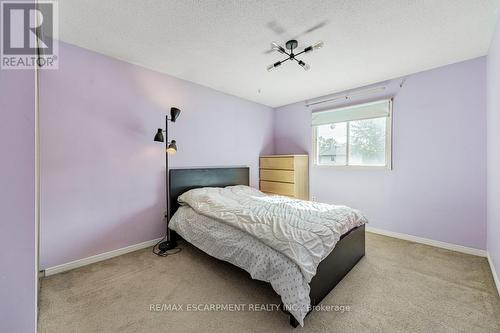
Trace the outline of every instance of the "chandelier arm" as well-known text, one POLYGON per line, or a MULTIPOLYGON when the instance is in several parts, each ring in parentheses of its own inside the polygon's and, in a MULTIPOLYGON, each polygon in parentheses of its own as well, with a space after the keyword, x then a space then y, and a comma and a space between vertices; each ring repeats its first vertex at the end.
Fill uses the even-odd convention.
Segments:
POLYGON ((277 49, 276 52, 289 56, 290 56, 290 53, 289 53, 284 49, 279 51, 277 49))
POLYGON ((296 57, 306 52, 305 49, 304 50, 294 55, 296 57))

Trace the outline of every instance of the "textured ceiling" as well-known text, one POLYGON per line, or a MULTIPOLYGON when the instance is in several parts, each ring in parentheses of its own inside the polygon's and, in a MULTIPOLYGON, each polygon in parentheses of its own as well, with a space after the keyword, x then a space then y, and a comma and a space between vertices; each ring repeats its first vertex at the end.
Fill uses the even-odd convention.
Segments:
POLYGON ((158 0, 59 0, 60 39, 66 42, 219 90, 231 94, 274 107, 392 78, 484 55, 488 50, 500 4, 500 0, 316 0, 256 1, 236 0, 180 1, 158 0), (325 41, 325 48, 306 55, 302 58, 312 66, 308 73, 295 63, 286 63, 274 72, 266 72, 266 66, 282 58, 276 53, 265 54, 271 40, 283 43, 288 39, 298 35, 299 47, 304 47, 318 40, 325 41), (321 23, 327 23, 306 35, 301 33, 321 23))

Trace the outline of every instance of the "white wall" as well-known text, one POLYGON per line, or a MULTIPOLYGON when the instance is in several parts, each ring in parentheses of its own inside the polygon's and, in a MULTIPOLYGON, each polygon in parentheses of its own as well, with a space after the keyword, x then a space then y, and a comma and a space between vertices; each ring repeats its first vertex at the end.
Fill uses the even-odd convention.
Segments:
MULTIPOLYGON (((488 181, 487 194, 487 210, 488 252, 497 271, 497 275, 500 274, 500 23, 498 23, 496 30, 488 55, 487 74, 487 147, 488 158, 487 167, 488 173, 487 177, 488 181)), ((500 288, 500 284, 496 287, 500 288)))

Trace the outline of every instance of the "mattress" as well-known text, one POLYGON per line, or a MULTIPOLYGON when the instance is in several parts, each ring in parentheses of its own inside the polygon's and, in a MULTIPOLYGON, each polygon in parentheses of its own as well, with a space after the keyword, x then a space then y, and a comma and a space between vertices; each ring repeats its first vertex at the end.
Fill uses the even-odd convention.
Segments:
POLYGON ((332 251, 342 235, 353 229, 367 222, 363 214, 358 210, 342 205, 334 205, 275 195, 267 195, 257 189, 242 185, 222 187, 205 187, 193 189, 185 192, 177 198, 179 204, 190 207, 201 215, 207 216, 237 229, 250 235, 286 256, 297 265, 308 282, 312 280, 321 261, 325 259, 332 251))

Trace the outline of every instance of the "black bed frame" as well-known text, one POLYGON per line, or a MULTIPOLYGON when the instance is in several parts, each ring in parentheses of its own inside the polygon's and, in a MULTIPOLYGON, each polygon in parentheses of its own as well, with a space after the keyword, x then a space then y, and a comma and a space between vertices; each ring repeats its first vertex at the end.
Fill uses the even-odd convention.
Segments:
MULTIPOLYGON (((318 305, 329 293, 356 264, 365 254, 365 229, 364 225, 354 229, 343 235, 331 253, 319 264, 316 274, 310 282, 310 292, 311 306, 318 305)), ((228 168, 207 168, 185 169, 171 169, 169 173, 171 215, 173 215, 179 206, 177 199, 182 193, 195 188, 206 187, 222 187, 234 185, 249 185, 249 167, 230 167, 228 168)), ((290 326, 297 327, 298 323, 294 317, 289 314, 290 320, 290 326)), ((180 237, 173 233, 174 237, 180 237)))

